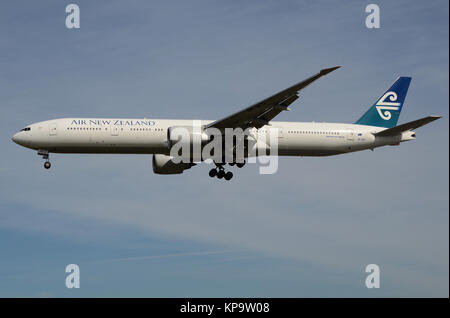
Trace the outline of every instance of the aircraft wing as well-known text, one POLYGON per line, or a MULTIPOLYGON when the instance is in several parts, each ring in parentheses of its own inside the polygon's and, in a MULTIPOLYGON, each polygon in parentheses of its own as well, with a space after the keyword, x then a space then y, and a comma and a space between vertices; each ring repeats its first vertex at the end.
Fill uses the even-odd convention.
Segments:
POLYGON ((415 129, 425 125, 442 117, 440 116, 428 116, 423 118, 406 123, 401 125, 395 126, 395 127, 383 130, 375 134, 377 136, 394 136, 402 133, 403 132, 415 129))
POLYGON ((289 105, 299 98, 298 92, 321 77, 341 67, 337 66, 331 68, 323 69, 318 73, 305 80, 294 85, 280 92, 236 113, 207 125, 205 128, 215 127, 220 129, 227 128, 235 128, 239 127, 243 129, 250 127, 260 128, 265 125, 282 111, 287 110, 289 105))

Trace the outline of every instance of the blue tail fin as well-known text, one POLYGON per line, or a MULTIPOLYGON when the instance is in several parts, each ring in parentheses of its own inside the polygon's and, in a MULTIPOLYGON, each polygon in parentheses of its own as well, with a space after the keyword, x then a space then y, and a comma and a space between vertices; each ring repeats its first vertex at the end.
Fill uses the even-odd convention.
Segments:
POLYGON ((400 113, 411 81, 411 77, 399 77, 395 82, 375 103, 355 124, 384 127, 389 128, 396 127, 400 113))

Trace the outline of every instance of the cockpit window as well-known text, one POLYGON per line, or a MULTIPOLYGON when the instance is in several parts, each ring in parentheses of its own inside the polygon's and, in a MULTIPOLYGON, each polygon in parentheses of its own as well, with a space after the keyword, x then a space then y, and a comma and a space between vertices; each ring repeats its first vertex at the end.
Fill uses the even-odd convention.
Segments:
POLYGON ((32 129, 29 127, 25 127, 27 128, 24 128, 20 131, 29 131, 32 129))

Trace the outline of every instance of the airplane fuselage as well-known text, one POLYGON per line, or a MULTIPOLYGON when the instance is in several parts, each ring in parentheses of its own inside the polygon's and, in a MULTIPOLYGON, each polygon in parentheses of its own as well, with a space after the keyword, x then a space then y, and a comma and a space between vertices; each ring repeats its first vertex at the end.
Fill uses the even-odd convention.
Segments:
MULTIPOLYGON (((13 140, 24 147, 37 150, 43 150, 54 153, 129 154, 163 154, 168 155, 170 151, 167 139, 167 128, 175 126, 193 126, 193 120, 143 119, 74 118, 73 118, 64 118, 35 123, 14 135, 13 140)), ((373 134, 385 129, 381 127, 341 123, 285 122, 272 121, 269 126, 264 126, 254 131, 259 132, 272 128, 277 128, 278 156, 327 156, 369 149, 387 145, 397 145, 403 141, 415 139, 414 132, 406 132, 398 136, 386 137, 378 137, 373 134)), ((212 120, 202 120, 201 125, 208 125, 212 120)))

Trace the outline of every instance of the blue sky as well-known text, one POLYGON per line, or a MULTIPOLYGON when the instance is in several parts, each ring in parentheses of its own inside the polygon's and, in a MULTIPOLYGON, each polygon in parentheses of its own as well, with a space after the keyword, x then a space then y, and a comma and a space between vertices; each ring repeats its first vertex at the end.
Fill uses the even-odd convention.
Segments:
POLYGON ((0 296, 59 297, 99 296, 174 297, 257 296, 314 297, 350 296, 363 297, 431 296, 448 297, 449 238, 448 59, 448 1, 380 1, 381 29, 366 29, 364 1, 333 2, 273 1, 159 1, 76 1, 81 10, 81 29, 65 29, 64 1, 9 1, 0 3, 0 144, 2 151, 0 170, 0 296), (304 90, 299 100, 276 119, 288 121, 354 122, 399 75, 414 77, 399 122, 406 122, 431 114, 445 117, 417 131, 418 140, 393 147, 327 158, 282 158, 276 175, 259 175, 256 164, 237 171, 231 183, 207 177, 208 165, 197 167, 180 176, 154 176, 149 155, 52 155, 52 170, 44 171, 41 159, 33 152, 13 143, 10 136, 29 123, 60 117, 99 117, 219 119, 317 72, 322 68, 337 65, 343 67, 304 90), (64 288, 66 264, 77 263, 81 271, 81 289, 71 290, 64 288), (364 286, 366 264, 377 263, 381 270, 381 289, 369 290, 364 286))

